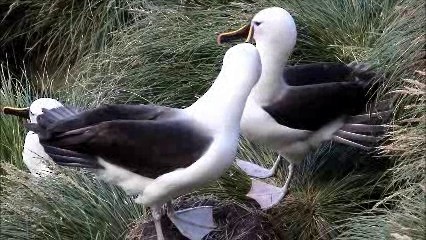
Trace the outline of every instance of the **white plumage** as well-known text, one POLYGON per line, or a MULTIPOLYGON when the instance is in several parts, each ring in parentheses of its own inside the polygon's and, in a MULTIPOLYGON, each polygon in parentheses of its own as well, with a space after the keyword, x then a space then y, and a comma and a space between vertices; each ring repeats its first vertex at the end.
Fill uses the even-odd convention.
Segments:
POLYGON ((46 152, 58 165, 91 168, 104 180, 119 186, 130 194, 138 194, 136 201, 152 208, 158 239, 163 239, 160 220, 162 204, 167 204, 168 216, 185 237, 192 239, 200 239, 213 229, 212 209, 208 207, 196 208, 175 212, 170 203, 172 198, 188 193, 219 178, 232 164, 235 158, 239 135, 241 118, 247 97, 259 78, 261 70, 260 58, 257 50, 252 44, 239 44, 226 52, 221 72, 211 87, 204 95, 188 108, 178 109, 152 105, 108 105, 78 113, 64 107, 44 111, 37 119, 37 123, 26 126, 37 133, 46 152))
MULTIPOLYGON (((38 135, 32 131, 28 131, 25 138, 22 155, 23 157, 23 161, 30 172, 33 176, 38 177, 44 177, 52 174, 52 170, 48 166, 53 163, 51 158, 47 155, 40 143, 38 135)), ((37 116, 41 114, 43 108, 47 109, 51 109, 63 106, 61 103, 54 99, 48 98, 40 98, 31 103, 30 108, 13 108, 7 107, 3 109, 4 114, 18 115, 27 119, 31 123, 37 123, 37 116)))
MULTIPOLYGON (((383 131, 383 126, 372 126, 368 125, 360 126, 350 123, 348 116, 361 114, 366 107, 367 94, 372 77, 371 73, 362 65, 328 64, 324 63, 286 69, 287 61, 295 46, 297 37, 296 25, 291 15, 284 9, 277 7, 273 7, 262 10, 253 17, 250 24, 236 31, 220 34, 218 38, 218 44, 222 43, 227 38, 233 39, 238 35, 247 35, 247 41, 254 39, 261 58, 262 66, 262 73, 258 83, 254 87, 247 100, 241 122, 242 135, 253 141, 267 145, 276 151, 290 163, 288 175, 284 187, 278 188, 254 179, 248 196, 254 198, 264 210, 277 204, 286 195, 295 164, 301 162, 309 152, 316 148, 324 141, 333 139, 338 142, 365 149, 363 145, 350 141, 355 140, 374 142, 379 138, 348 132, 350 129, 364 133, 378 127, 383 131), (362 126, 369 130, 363 132, 362 126)), ((277 168, 280 158, 279 156, 273 167, 269 170, 245 161, 237 160, 237 164, 247 173, 252 176, 263 178, 272 176, 277 168)), ((356 119, 369 119, 367 115, 356 119)))

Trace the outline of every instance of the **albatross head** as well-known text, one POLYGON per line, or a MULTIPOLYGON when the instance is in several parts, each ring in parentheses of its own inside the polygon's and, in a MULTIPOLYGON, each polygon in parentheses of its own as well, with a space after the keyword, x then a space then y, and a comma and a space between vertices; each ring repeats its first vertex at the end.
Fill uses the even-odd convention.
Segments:
POLYGON ((42 110, 43 108, 47 109, 51 109, 59 107, 63 106, 62 105, 61 103, 54 99, 48 98, 41 98, 36 100, 29 106, 31 107, 22 108, 8 107, 4 107, 3 110, 4 114, 11 115, 13 115, 27 119, 29 119, 31 123, 35 123, 38 115, 42 114, 42 110))
POLYGON ((245 76, 249 75, 249 82, 256 82, 259 77, 261 69, 260 57, 258 51, 254 45, 247 43, 243 43, 234 46, 227 51, 224 56, 223 61, 222 72, 226 72, 231 73, 236 76, 245 76))
POLYGON ((42 110, 43 109, 50 109, 57 108, 63 106, 60 102, 54 99, 50 98, 40 98, 32 102, 32 103, 29 108, 29 114, 30 122, 34 123, 36 120, 37 116, 43 113, 42 110))
POLYGON ((216 81, 221 85, 222 83, 226 85, 226 87, 224 86, 222 91, 226 91, 235 92, 250 92, 251 88, 258 82, 261 72, 261 62, 259 53, 257 49, 254 45, 247 43, 243 43, 234 46, 226 52, 224 57, 221 71, 216 81))
POLYGON ((255 41, 258 49, 261 53, 267 49, 271 52, 288 56, 290 55, 296 43, 297 33, 295 22, 290 14, 282 8, 276 7, 268 8, 261 11, 256 14, 248 25, 244 26, 238 30, 220 34, 217 39, 218 45, 239 37, 246 37, 246 42, 255 41))
POLYGON ((247 43, 243 43, 232 47, 226 53, 224 57, 222 67, 220 72, 213 84, 205 94, 189 107, 185 110, 202 117, 204 122, 211 121, 215 124, 219 124, 218 130, 230 125, 233 130, 238 129, 241 116, 247 98, 251 90, 258 81, 262 70, 260 56, 257 49, 254 45, 247 43))

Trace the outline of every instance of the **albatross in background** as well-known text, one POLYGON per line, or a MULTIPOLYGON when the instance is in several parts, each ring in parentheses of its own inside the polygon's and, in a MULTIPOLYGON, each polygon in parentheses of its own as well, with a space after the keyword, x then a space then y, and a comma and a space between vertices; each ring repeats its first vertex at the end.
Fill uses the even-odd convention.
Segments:
MULTIPOLYGON (((32 175, 36 177, 44 177, 52 174, 52 170, 49 167, 49 163, 52 159, 46 154, 42 146, 40 145, 38 135, 32 131, 28 131, 25 138, 23 150, 22 154, 24 163, 32 175)), ((31 103, 30 107, 23 108, 3 107, 3 113, 7 115, 13 115, 27 119, 31 123, 37 123, 37 116, 42 114, 42 108, 46 109, 50 109, 57 108, 63 106, 60 102, 54 99, 48 98, 40 98, 31 103)))
POLYGON ((90 110, 77 113, 66 107, 62 107, 49 110, 44 109, 42 114, 37 117, 37 123, 27 123, 27 128, 37 133, 47 154, 59 165, 74 167, 92 168, 101 179, 120 186, 129 194, 138 194, 136 202, 151 207, 158 239, 164 239, 161 228, 161 207, 167 203, 167 215, 183 235, 191 239, 200 239, 215 228, 211 207, 198 207, 175 212, 171 204, 172 198, 188 193, 219 178, 234 162, 240 129, 240 122, 246 100, 252 88, 259 79, 261 71, 260 56, 255 46, 245 43, 234 46, 224 56, 222 69, 212 86, 204 95, 188 108, 178 109, 154 105, 106 105, 90 110))
POLYGON ((254 39, 261 58, 262 66, 262 72, 259 81, 253 89, 246 103, 241 123, 242 135, 251 140, 270 147, 280 154, 270 170, 242 160, 237 160, 237 165, 249 175, 255 177, 262 178, 271 177, 275 172, 282 156, 289 162, 289 172, 284 185, 281 189, 253 178, 251 190, 247 195, 257 201, 264 210, 275 205, 286 195, 294 169, 294 165, 302 161, 311 150, 315 149, 324 141, 333 139, 338 142, 363 149, 370 149, 359 142, 377 142, 380 138, 369 135, 384 130, 384 126, 361 124, 373 118, 380 118, 389 113, 385 111, 379 113, 369 114, 365 111, 370 97, 368 92, 373 83, 373 73, 364 65, 353 64, 323 63, 312 64, 290 67, 285 67, 287 61, 295 46, 297 34, 296 26, 292 17, 286 10, 278 7, 264 9, 256 14, 250 24, 236 31, 220 34, 217 39, 218 44, 243 36, 247 38, 247 42, 254 39))

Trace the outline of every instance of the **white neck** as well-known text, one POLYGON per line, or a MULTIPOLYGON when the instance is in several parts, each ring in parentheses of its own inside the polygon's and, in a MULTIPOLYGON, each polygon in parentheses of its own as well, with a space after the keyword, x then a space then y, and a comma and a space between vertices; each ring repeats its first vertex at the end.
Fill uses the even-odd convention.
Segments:
POLYGON ((195 118, 201 121, 208 126, 214 131, 228 131, 230 132, 239 131, 239 125, 245 104, 249 94, 254 84, 243 80, 249 78, 246 76, 237 76, 238 74, 231 71, 222 71, 208 91, 199 99, 193 104, 185 110, 195 118))
POLYGON ((262 72, 259 81, 255 86, 250 94, 250 98, 254 98, 255 101, 264 104, 272 103, 279 93, 287 86, 283 78, 283 74, 284 68, 287 62, 290 53, 285 51, 279 51, 283 48, 274 48, 272 44, 268 44, 256 43, 256 47, 258 50, 260 55, 262 66, 262 72))

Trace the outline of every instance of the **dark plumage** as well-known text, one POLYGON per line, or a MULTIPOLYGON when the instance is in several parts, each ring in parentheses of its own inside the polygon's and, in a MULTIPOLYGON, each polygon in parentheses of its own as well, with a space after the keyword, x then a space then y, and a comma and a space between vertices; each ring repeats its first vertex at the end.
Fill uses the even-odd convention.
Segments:
POLYGON ((198 130, 194 123, 181 119, 177 119, 173 109, 152 105, 105 105, 95 109, 76 113, 65 107, 49 110, 43 110, 44 113, 37 118, 38 124, 27 124, 28 128, 39 134, 41 143, 45 149, 46 153, 50 155, 55 162, 61 165, 78 167, 101 168, 95 155, 104 159, 109 162, 146 177, 155 178, 165 173, 181 168, 187 167, 196 161, 210 145, 212 137, 198 130))
POLYGON ((366 110, 366 105, 370 97, 369 91, 372 85, 374 74, 370 71, 360 70, 360 65, 354 65, 355 67, 337 63, 318 63, 290 67, 286 67, 283 74, 285 81, 289 86, 286 88, 285 93, 274 102, 263 107, 278 123, 291 128, 314 131, 319 129, 328 123, 340 117, 360 114, 366 110))

